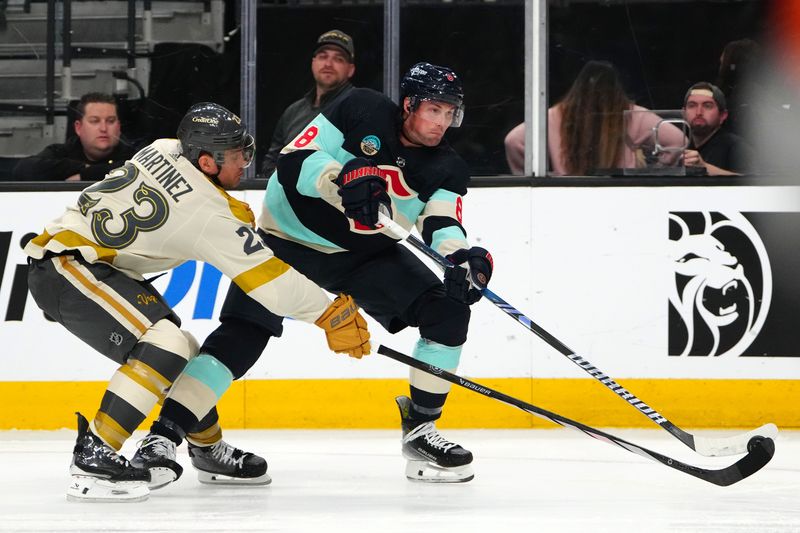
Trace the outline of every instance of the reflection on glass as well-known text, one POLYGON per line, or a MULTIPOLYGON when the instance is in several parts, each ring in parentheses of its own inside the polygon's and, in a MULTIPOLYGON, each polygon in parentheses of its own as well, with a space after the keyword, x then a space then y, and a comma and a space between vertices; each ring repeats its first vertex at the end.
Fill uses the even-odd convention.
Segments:
POLYGON ((683 163, 683 153, 689 142, 689 126, 683 119, 682 110, 648 110, 641 108, 635 108, 623 112, 627 132, 638 132, 637 137, 631 137, 626 133, 624 140, 634 157, 623 169, 623 175, 657 175, 680 176, 686 175, 686 169, 683 163))

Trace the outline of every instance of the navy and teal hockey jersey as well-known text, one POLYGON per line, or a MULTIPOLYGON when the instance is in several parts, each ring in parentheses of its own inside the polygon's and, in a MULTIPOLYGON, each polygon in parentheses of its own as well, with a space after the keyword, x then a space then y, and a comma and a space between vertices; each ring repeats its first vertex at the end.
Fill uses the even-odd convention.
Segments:
POLYGON ((399 107, 381 93, 368 89, 355 89, 331 109, 319 115, 280 152, 276 173, 269 179, 259 223, 261 228, 279 237, 300 243, 325 253, 334 253, 347 250, 364 252, 381 249, 394 244, 397 240, 383 233, 383 228, 370 229, 345 216, 335 181, 344 163, 358 156, 370 158, 381 170, 388 186, 394 221, 409 230, 415 225, 425 241, 444 256, 467 245, 466 234, 462 226, 462 198, 467 192, 469 172, 466 162, 444 142, 436 147, 404 147, 399 138, 402 121, 399 107))

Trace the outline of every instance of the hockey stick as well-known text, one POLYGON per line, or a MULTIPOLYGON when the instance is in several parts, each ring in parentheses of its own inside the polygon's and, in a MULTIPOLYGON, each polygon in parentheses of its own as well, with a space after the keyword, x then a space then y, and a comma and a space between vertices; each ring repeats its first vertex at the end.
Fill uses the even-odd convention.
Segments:
POLYGON ((397 361, 472 391, 516 407, 528 413, 550 421, 582 432, 591 437, 620 447, 628 451, 660 463, 679 471, 720 486, 729 486, 748 477, 763 468, 773 457, 775 450, 774 441, 768 437, 754 437, 747 445, 748 453, 732 465, 721 469, 706 469, 684 463, 583 424, 525 402, 437 367, 422 362, 380 344, 377 352, 397 361))
MULTIPOLYGON (((748 450, 748 443, 754 436, 774 438, 778 431, 774 424, 769 423, 746 433, 720 438, 695 436, 678 427, 582 357, 569 348, 518 310, 487 288, 481 290, 485 297, 504 312, 543 340, 646 416, 678 439, 691 449, 704 456, 726 456, 744 453, 748 450)), ((404 239, 421 252, 445 269, 454 267, 446 258, 382 213, 379 216, 380 223, 399 238, 404 239)))

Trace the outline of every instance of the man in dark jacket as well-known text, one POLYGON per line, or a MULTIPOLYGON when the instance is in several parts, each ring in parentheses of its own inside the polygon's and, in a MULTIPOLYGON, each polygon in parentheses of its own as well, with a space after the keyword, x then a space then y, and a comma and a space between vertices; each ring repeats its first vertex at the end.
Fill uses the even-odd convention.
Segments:
POLYGON ((77 110, 79 118, 74 122, 76 137, 71 138, 62 144, 53 144, 48 146, 38 154, 22 159, 12 171, 12 179, 19 181, 74 181, 78 180, 99 181, 112 169, 121 165, 135 153, 134 147, 120 142, 121 126, 118 115, 116 102, 112 96, 101 93, 87 93, 80 99, 77 110))
POLYGON ((691 128, 691 144, 684 154, 684 164, 688 167, 704 167, 709 176, 735 176, 752 172, 754 153, 748 144, 739 136, 721 128, 729 116, 725 94, 716 86, 707 82, 699 82, 690 87, 685 96, 683 111, 685 120, 691 128))
POLYGON ((304 96, 287 107, 276 124, 269 148, 261 165, 261 175, 267 178, 274 172, 278 156, 282 149, 299 134, 312 119, 350 91, 353 87, 350 81, 355 72, 353 39, 341 30, 331 30, 322 34, 317 41, 317 47, 312 58, 311 69, 315 84, 304 96))

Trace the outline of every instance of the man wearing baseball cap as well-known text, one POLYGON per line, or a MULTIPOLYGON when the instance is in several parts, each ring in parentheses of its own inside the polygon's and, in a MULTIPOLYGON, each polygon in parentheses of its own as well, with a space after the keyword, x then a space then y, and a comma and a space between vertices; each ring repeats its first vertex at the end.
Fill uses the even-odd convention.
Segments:
POLYGON ((268 178, 274 171, 280 151, 303 130, 306 125, 321 112, 329 107, 351 90, 354 86, 349 82, 355 72, 355 53, 353 39, 341 30, 333 29, 321 34, 317 40, 312 57, 311 70, 315 85, 304 96, 287 107, 276 124, 268 151, 261 165, 261 176, 268 178))
POLYGON ((742 138, 735 134, 719 129, 728 117, 727 103, 724 93, 716 86, 707 82, 698 82, 691 86, 685 95, 683 109, 684 119, 691 127, 691 141, 689 147, 684 153, 684 164, 688 167, 705 167, 707 174, 711 176, 732 176, 746 174, 751 169, 754 156, 753 151, 742 138))

